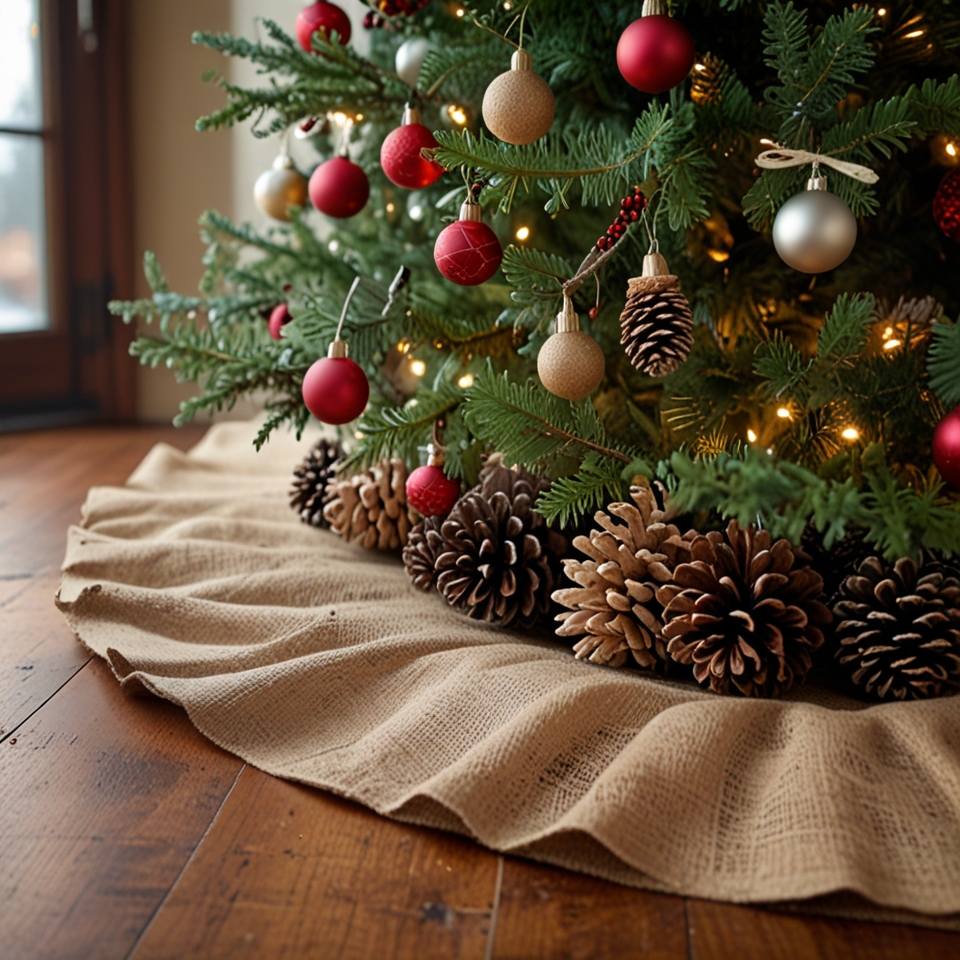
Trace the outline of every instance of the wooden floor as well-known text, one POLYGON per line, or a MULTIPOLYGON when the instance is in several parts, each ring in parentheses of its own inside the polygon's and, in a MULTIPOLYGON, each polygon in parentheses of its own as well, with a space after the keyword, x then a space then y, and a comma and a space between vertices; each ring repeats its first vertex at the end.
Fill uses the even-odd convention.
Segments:
POLYGON ((645 893, 491 853, 459 837, 389 822, 354 804, 265 775, 209 743, 193 728, 182 710, 168 703, 125 695, 105 665, 81 649, 53 605, 67 524, 76 521, 89 485, 121 483, 155 441, 166 441, 184 449, 200 438, 197 430, 87 428, 0 436, 0 955, 4 960, 145 958, 417 958, 648 958, 652 960, 810 958, 960 958, 960 936, 905 926, 845 922, 645 893))

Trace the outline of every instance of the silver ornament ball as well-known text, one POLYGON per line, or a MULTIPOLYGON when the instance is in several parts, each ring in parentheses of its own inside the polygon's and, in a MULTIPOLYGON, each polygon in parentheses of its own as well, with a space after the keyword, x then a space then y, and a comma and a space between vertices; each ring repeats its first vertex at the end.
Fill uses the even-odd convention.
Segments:
POLYGON ((425 39, 418 37, 414 37, 405 41, 397 50, 395 60, 395 69, 397 74, 404 83, 413 88, 417 86, 421 69, 424 61, 431 48, 431 44, 425 39))
POLYGON ((774 244, 778 254, 789 266, 801 272, 812 274, 830 271, 845 261, 852 251, 857 238, 857 222, 852 212, 843 200, 826 189, 826 178, 821 177, 809 180, 807 189, 784 203, 777 214, 772 231, 774 244))
POLYGON ((287 222, 291 219, 288 212, 288 207, 302 207, 307 200, 308 182, 295 168, 289 156, 282 154, 275 159, 271 169, 264 172, 257 179, 254 186, 254 198, 257 205, 265 214, 278 221, 287 222))

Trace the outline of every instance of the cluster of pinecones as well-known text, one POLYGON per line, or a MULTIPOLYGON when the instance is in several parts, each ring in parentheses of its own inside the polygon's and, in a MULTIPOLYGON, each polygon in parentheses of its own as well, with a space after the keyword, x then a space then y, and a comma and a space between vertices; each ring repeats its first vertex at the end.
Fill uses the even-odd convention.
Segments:
POLYGON ((332 529, 346 540, 374 549, 399 551, 416 588, 437 592, 468 616, 501 626, 527 628, 551 613, 551 600, 565 608, 556 634, 573 638, 576 657, 617 668, 629 662, 664 675, 691 673, 698 683, 718 693, 770 698, 784 693, 810 671, 817 653, 865 696, 879 700, 921 699, 960 690, 960 569, 928 555, 919 564, 905 557, 891 566, 873 555, 861 532, 851 533, 829 552, 812 530, 799 548, 764 531, 731 522, 724 531, 680 530, 660 490, 633 486, 630 503, 615 503, 595 514, 596 529, 572 542, 584 559, 570 557, 566 538, 532 508, 549 481, 490 457, 476 487, 464 494, 446 517, 419 518, 406 502, 404 462, 395 458, 350 476, 335 472, 344 452, 335 444, 320 440, 295 473, 291 504, 306 523, 332 529), (560 586, 561 568, 574 586, 560 586))
POLYGON ((616 503, 594 515, 599 528, 573 542, 586 559, 564 559, 565 575, 577 585, 556 590, 552 598, 569 610, 559 615, 558 635, 579 638, 573 648, 578 658, 617 667, 631 659, 639 666, 663 673, 676 673, 685 666, 701 685, 719 693, 767 697, 784 694, 811 669, 817 649, 831 652, 834 665, 863 695, 880 700, 920 699, 960 689, 960 571, 928 557, 921 566, 906 558, 891 566, 870 555, 861 535, 850 536, 829 556, 818 557, 829 578, 828 592, 808 553, 761 530, 731 522, 723 532, 681 532, 647 486, 631 489, 632 503, 616 503))

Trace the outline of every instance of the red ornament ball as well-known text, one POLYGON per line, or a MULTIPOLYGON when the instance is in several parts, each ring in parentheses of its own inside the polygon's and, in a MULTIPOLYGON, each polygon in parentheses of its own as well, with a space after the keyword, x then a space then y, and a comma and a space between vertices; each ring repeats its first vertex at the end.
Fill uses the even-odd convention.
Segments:
POLYGON ((365 409, 369 396, 369 383, 362 369, 351 359, 344 357, 326 357, 318 360, 309 368, 303 380, 302 391, 303 400, 308 409, 318 420, 331 425, 341 425, 356 419, 365 409))
POLYGON ((431 131, 425 125, 418 123, 408 123, 397 128, 387 135, 381 147, 381 165, 386 176, 396 185, 409 189, 421 189, 434 183, 444 172, 444 168, 435 162, 424 159, 419 152, 425 148, 434 148, 438 145, 431 131))
POLYGON ((445 228, 438 236, 435 245, 434 256, 437 267, 445 278, 461 286, 473 286, 481 284, 490 279, 496 272, 502 260, 502 247, 494 231, 482 221, 458 220, 445 228))
POLYGON ((306 52, 313 52, 312 41, 313 34, 319 31, 329 38, 331 32, 336 31, 339 43, 346 46, 351 36, 351 24, 348 15, 339 7, 325 0, 320 0, 301 10, 296 19, 295 32, 299 43, 306 52))
POLYGON ((368 199, 370 190, 368 178, 362 168, 345 157, 337 156, 318 166, 310 177, 308 190, 311 201, 318 210, 331 217, 342 219, 352 217, 363 209, 368 199))
POLYGON ((281 328, 292 320, 287 303, 281 303, 274 308, 271 313, 268 322, 268 326, 271 337, 275 340, 281 340, 281 328))
POLYGON ((945 416, 937 426, 934 432, 931 446, 933 459, 938 470, 945 481, 956 489, 960 489, 960 407, 957 407, 945 416))
POLYGON ((693 38, 685 26, 673 18, 665 15, 647 15, 633 22, 623 32, 617 45, 617 62, 621 73, 628 83, 642 92, 653 94, 662 93, 680 84, 689 74, 695 59, 695 46, 693 38))
POLYGON ((446 477, 441 467, 433 465, 420 466, 408 476, 405 487, 408 504, 425 517, 445 515, 452 509, 460 496, 460 481, 446 477))
POLYGON ((949 239, 960 242, 960 166, 947 174, 941 182, 934 196, 932 208, 933 216, 939 228, 949 239))

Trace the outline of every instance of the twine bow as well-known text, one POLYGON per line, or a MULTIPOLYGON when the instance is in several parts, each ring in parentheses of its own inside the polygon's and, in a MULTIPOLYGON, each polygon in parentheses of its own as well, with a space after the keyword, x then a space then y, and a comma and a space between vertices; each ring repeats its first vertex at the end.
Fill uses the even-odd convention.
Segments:
POLYGON ((870 184, 877 182, 879 178, 876 172, 866 166, 837 159, 833 157, 804 150, 776 147, 760 154, 755 161, 758 166, 768 169, 777 169, 812 164, 814 177, 818 176, 818 168, 822 164, 859 181, 870 184))

